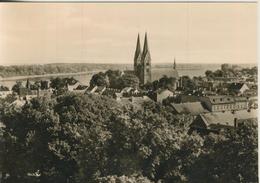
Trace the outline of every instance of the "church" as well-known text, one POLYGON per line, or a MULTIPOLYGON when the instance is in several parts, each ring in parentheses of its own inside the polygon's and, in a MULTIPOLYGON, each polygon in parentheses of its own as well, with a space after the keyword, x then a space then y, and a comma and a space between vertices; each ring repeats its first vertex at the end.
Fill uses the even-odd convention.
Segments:
POLYGON ((168 77, 172 77, 176 79, 176 85, 178 85, 179 76, 176 67, 176 62, 174 58, 174 63, 172 68, 152 68, 151 63, 151 56, 148 44, 148 40, 147 33, 145 33, 145 35, 143 49, 141 49, 140 38, 139 34, 138 34, 136 47, 134 57, 134 73, 139 79, 141 84, 145 84, 159 79, 166 75, 168 77))

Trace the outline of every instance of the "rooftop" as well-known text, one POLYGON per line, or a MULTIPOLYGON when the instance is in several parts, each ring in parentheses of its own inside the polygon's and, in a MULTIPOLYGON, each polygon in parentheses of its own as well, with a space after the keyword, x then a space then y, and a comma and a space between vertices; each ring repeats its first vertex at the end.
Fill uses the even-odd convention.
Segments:
POLYGON ((207 126, 214 124, 212 125, 214 125, 218 124, 226 126, 233 126, 235 118, 238 120, 255 119, 257 118, 257 110, 253 109, 249 111, 245 110, 240 110, 233 113, 230 111, 224 112, 217 112, 200 114, 200 116, 203 120, 207 126))
POLYGON ((172 103, 171 106, 175 109, 177 113, 181 114, 185 114, 198 115, 202 113, 209 112, 208 110, 204 109, 200 102, 188 102, 186 103, 182 103, 178 104, 172 103))
POLYGON ((234 102, 234 98, 229 96, 224 96, 218 95, 220 96, 208 96, 209 99, 212 104, 221 104, 230 103, 234 102))

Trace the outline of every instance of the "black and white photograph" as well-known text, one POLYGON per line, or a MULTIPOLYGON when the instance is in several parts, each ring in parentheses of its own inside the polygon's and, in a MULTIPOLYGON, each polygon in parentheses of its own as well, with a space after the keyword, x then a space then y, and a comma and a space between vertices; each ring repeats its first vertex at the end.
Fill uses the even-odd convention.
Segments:
POLYGON ((257 46, 257 2, 251 1, 218 2, 214 1, 153 1, 127 1, 78 1, 66 1, 12 1, 0 2, 0 183, 258 183, 258 75, 257 46))

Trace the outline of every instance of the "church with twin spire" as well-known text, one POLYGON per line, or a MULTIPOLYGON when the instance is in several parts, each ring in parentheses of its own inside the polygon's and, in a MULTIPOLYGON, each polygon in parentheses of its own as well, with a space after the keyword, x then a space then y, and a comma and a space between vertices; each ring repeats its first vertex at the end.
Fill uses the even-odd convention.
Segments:
POLYGON ((152 81, 151 68, 151 57, 148 45, 147 34, 146 32, 145 36, 143 50, 141 48, 140 41, 140 37, 138 33, 137 42, 135 53, 134 60, 134 70, 135 74, 139 79, 142 84, 144 84, 152 81))
POLYGON ((151 56, 148 44, 147 32, 145 35, 143 49, 141 47, 139 34, 138 34, 136 47, 134 57, 134 71, 135 75, 139 78, 141 84, 151 83, 152 82, 159 79, 165 75, 169 77, 177 78, 176 79, 177 82, 179 78, 179 76, 176 67, 176 63, 174 58, 174 61, 173 68, 169 69, 164 69, 164 71, 162 74, 161 69, 153 69, 152 71, 151 62, 151 56))

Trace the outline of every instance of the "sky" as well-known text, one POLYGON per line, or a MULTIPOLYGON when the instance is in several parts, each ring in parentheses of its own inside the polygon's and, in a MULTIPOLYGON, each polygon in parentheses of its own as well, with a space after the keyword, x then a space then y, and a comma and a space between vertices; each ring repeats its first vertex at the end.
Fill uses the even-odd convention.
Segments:
POLYGON ((42 64, 49 63, 129 63, 133 63, 134 54, 137 36, 140 32, 141 43, 142 47, 145 33, 146 31, 153 64, 166 63, 172 63, 175 57, 177 63, 256 63, 257 49, 257 3, 252 3, 0 3, 0 65, 42 64))

